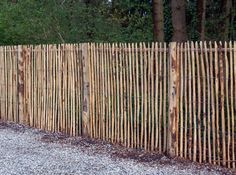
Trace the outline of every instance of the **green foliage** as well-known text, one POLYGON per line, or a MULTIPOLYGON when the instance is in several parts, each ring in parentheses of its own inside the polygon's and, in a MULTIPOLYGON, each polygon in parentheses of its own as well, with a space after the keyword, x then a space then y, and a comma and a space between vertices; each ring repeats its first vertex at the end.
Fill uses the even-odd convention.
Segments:
MULTIPOLYGON (((152 21, 152 4, 151 0, 63 0, 15 0, 15 2, 11 0, 0 0, 0 45, 21 44, 55 43, 70 42, 68 43, 83 42, 151 42, 153 37, 152 30, 153 26, 152 21)), ((221 28, 224 18, 220 11, 220 0, 208 0, 206 14, 206 38, 209 40, 219 40, 222 36, 222 32, 221 28)), ((197 40, 199 36, 196 30, 197 21, 196 14, 196 0, 188 0, 186 3, 186 20, 187 24, 188 38, 192 40, 197 40)), ((170 42, 172 35, 171 13, 169 0, 163 0, 164 4, 164 25, 165 41, 170 42)), ((230 25, 230 39, 236 40, 236 18, 232 14, 232 19, 230 25)))

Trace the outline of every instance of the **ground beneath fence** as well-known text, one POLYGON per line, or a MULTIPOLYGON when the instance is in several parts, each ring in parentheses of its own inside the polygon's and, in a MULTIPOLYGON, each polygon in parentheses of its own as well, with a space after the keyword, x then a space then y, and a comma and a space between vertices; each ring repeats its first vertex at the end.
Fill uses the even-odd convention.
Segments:
POLYGON ((100 141, 78 137, 79 138, 72 138, 58 133, 54 134, 30 128, 17 124, 0 122, 0 174, 24 174, 28 175, 39 174, 172 174, 204 174, 208 175, 213 174, 234 174, 233 170, 228 170, 224 168, 194 163, 187 161, 176 159, 170 159, 165 156, 152 153, 146 153, 141 150, 126 149, 118 145, 111 145, 108 143, 100 141))

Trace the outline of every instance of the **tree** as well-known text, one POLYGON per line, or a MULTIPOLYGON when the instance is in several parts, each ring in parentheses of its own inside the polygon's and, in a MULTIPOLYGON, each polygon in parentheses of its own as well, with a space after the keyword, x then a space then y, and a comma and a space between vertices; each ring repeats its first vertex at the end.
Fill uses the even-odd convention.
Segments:
POLYGON ((152 10, 153 26, 153 40, 156 41, 163 42, 164 40, 164 23, 163 6, 163 1, 161 0, 152 0, 152 10))
POLYGON ((171 12, 172 18, 173 32, 172 41, 182 42, 187 40, 186 22, 185 7, 185 0, 171 0, 171 12))
POLYGON ((197 0, 197 30, 200 37, 198 38, 202 41, 205 40, 205 20, 206 4, 206 0, 197 0))
POLYGON ((221 3, 222 10, 222 14, 224 14, 224 18, 223 23, 224 23, 223 25, 223 29, 222 34, 223 32, 223 38, 224 40, 228 40, 229 36, 230 22, 232 11, 231 12, 232 8, 232 0, 222 0, 221 3))

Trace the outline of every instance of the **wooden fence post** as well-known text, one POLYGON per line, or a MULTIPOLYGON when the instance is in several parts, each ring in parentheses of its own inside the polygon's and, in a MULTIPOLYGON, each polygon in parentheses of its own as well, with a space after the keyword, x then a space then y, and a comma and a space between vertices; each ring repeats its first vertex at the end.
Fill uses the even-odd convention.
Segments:
POLYGON ((176 42, 171 42, 169 48, 170 69, 169 72, 170 76, 169 89, 169 98, 168 121, 168 154, 171 156, 175 156, 176 146, 176 142, 177 132, 176 134, 177 127, 176 123, 177 121, 178 107, 178 103, 179 89, 178 91, 179 85, 179 67, 178 60, 176 52, 177 47, 178 47, 176 42))
POLYGON ((82 113, 82 135, 87 136, 89 136, 89 94, 89 85, 90 87, 89 78, 89 66, 88 49, 88 45, 87 43, 83 43, 82 46, 82 54, 83 72, 83 99, 82 106, 83 104, 82 113))
POLYGON ((25 83, 25 74, 24 70, 25 68, 26 54, 26 50, 22 47, 24 46, 18 46, 18 52, 19 56, 18 63, 18 86, 17 90, 18 94, 18 101, 19 117, 19 121, 21 124, 25 124, 26 123, 25 116, 24 108, 25 104, 25 95, 24 91, 25 87, 23 86, 25 86, 24 81, 25 83))

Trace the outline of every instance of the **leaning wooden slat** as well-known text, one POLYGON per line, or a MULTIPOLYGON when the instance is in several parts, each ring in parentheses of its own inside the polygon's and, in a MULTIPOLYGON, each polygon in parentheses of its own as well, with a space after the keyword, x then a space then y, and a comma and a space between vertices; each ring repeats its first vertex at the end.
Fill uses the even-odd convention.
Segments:
POLYGON ((179 101, 180 107, 180 111, 179 109, 180 113, 180 148, 179 146, 180 157, 183 157, 183 96, 184 96, 183 94, 184 90, 183 89, 184 77, 183 73, 185 68, 183 64, 183 43, 181 43, 180 46, 180 71, 181 69, 180 74, 180 79, 179 77, 180 83, 180 103, 179 101))
POLYGON ((197 133, 196 116, 196 88, 195 75, 196 77, 195 72, 195 59, 194 44, 195 43, 191 42, 191 57, 192 63, 191 61, 192 65, 192 77, 193 93, 193 103, 190 105, 193 105, 193 161, 196 161, 196 157, 197 145, 197 133))
POLYGON ((215 143, 216 139, 215 132, 215 102, 214 89, 213 68, 213 55, 212 44, 211 42, 209 43, 210 47, 210 61, 209 59, 210 69, 211 85, 211 99, 212 115, 211 113, 212 119, 212 132, 213 138, 212 136, 213 155, 213 162, 215 165, 216 161, 215 163, 216 157, 216 152, 215 143))
MULTIPOLYGON (((236 167, 235 148, 235 139, 234 141, 235 135, 235 117, 236 116, 232 115, 232 135, 233 133, 232 138, 232 159, 233 163, 232 167, 234 168, 236 167)), ((234 53, 233 55, 234 67, 234 86, 235 84, 234 89, 234 95, 236 95, 236 41, 234 41, 234 44, 232 52, 234 53)), ((235 105, 236 105, 235 101, 234 104, 235 105)), ((232 82, 233 80, 233 79, 231 80, 232 82)))
MULTIPOLYGON (((201 139, 202 141, 201 132, 201 98, 202 100, 201 95, 201 82, 200 67, 199 54, 197 51, 196 55, 196 59, 197 71, 197 80, 198 84, 197 82, 198 87, 197 85, 198 91, 198 110, 197 115, 199 116, 197 116, 198 132, 198 154, 200 164, 202 161, 202 144, 201 139)), ((199 50, 198 44, 196 41, 195 46, 196 50, 199 50)))
POLYGON ((206 80, 206 73, 205 75, 206 70, 204 62, 204 55, 203 44, 204 43, 200 42, 200 47, 201 53, 200 57, 201 65, 201 71, 203 79, 202 80, 203 97, 203 128, 204 126, 203 131, 203 153, 202 151, 203 157, 203 162, 207 161, 206 160, 206 82, 205 84, 206 80))
POLYGON ((222 156, 223 162, 223 166, 227 165, 226 164, 226 152, 225 129, 225 111, 224 107, 225 101, 225 96, 224 91, 225 93, 224 77, 225 79, 224 74, 224 61, 225 61, 223 53, 222 43, 220 41, 220 46, 221 52, 220 50, 220 55, 219 59, 220 63, 219 66, 220 64, 220 98, 221 96, 220 100, 221 104, 220 102, 221 110, 221 118, 222 134, 222 150, 223 156, 222 154, 223 158, 222 156))
POLYGON ((227 112, 226 116, 227 122, 226 126, 228 123, 227 130, 228 128, 227 136, 228 140, 226 141, 228 141, 227 146, 227 154, 225 160, 227 160, 227 164, 229 169, 230 167, 230 142, 231 138, 230 129, 230 117, 229 100, 229 88, 231 87, 228 87, 229 83, 229 69, 227 51, 226 49, 228 48, 227 42, 226 41, 224 45, 225 51, 224 51, 225 67, 225 84, 226 100, 226 108, 227 112))

